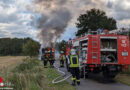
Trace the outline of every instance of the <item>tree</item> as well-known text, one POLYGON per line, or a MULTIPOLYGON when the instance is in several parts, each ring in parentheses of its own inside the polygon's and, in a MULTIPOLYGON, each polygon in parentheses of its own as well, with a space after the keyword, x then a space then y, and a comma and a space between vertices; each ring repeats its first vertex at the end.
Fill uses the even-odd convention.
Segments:
POLYGON ((37 42, 35 42, 30 40, 25 44, 23 46, 23 52, 25 55, 29 55, 30 57, 38 55, 40 46, 41 45, 37 42))
POLYGON ((89 29, 95 31, 97 31, 95 30, 102 28, 100 29, 105 29, 112 30, 117 28, 116 24, 116 20, 112 18, 107 17, 105 12, 98 9, 92 9, 88 11, 84 14, 82 14, 78 17, 77 21, 78 21, 76 24, 76 25, 78 29, 76 36, 78 36, 84 33, 88 32, 89 29))
POLYGON ((57 48, 59 52, 62 51, 64 51, 65 53, 67 42, 64 40, 60 41, 62 42, 56 43, 57 48))
POLYGON ((15 55, 23 55, 22 49, 23 45, 24 44, 31 40, 32 41, 37 43, 39 43, 35 41, 30 38, 18 39, 20 38, 0 38, 0 56, 11 55, 15 56, 13 55, 17 56, 15 55))

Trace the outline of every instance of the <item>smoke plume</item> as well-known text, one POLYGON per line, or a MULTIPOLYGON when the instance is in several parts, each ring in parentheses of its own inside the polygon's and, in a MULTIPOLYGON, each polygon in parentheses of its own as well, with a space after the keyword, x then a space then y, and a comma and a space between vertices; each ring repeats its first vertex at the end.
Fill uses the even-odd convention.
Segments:
POLYGON ((103 1, 101 4, 101 0, 70 0, 34 0, 35 12, 39 13, 41 15, 39 19, 37 21, 37 27, 39 30, 38 37, 40 38, 41 42, 44 47, 49 46, 56 41, 56 39, 60 37, 61 35, 65 30, 67 26, 69 26, 74 25, 76 21, 78 16, 83 13, 85 13, 86 10, 93 8, 101 8, 103 1))

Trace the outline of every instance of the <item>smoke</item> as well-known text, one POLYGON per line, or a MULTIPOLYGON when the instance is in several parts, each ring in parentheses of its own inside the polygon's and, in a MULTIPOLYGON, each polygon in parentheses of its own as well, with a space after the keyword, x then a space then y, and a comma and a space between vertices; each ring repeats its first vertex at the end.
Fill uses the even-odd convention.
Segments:
POLYGON ((37 12, 41 14, 41 16, 37 21, 37 26, 39 30, 39 32, 38 36, 40 39, 43 46, 49 46, 52 44, 50 43, 55 43, 56 39, 60 37, 60 36, 65 30, 65 29, 67 26, 72 17, 71 18, 71 14, 70 12, 67 8, 62 6, 66 1, 67 0, 35 0, 36 9, 36 13, 37 12))
POLYGON ((68 23, 71 18, 71 16, 70 11, 69 13, 67 9, 63 9, 59 8, 61 9, 51 11, 50 14, 52 16, 45 15, 45 14, 40 17, 38 21, 38 26, 37 26, 40 30, 38 37, 41 39, 43 44, 45 43, 46 45, 50 45, 50 43, 54 43, 56 40, 56 38, 60 37, 61 33, 63 33, 68 24, 68 23))
POLYGON ((83 13, 85 13, 86 10, 93 8, 102 8, 100 7, 104 5, 100 5, 103 3, 102 0, 97 0, 99 1, 93 0, 34 0, 34 2, 35 12, 40 14, 41 15, 39 19, 37 21, 37 28, 39 29, 38 38, 40 38, 41 42, 43 47, 49 46, 52 44, 50 43, 55 43, 56 39, 60 37, 63 32, 65 31, 68 26, 74 25, 76 21, 78 16, 83 13))

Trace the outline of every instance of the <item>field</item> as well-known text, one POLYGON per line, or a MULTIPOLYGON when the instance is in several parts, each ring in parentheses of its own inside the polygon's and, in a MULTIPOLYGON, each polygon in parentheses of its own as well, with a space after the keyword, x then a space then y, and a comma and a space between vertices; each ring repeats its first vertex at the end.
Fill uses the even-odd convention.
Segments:
POLYGON ((25 56, 1 56, 0 59, 0 72, 1 70, 0 75, 4 70, 7 74, 8 72, 8 70, 14 67, 18 64, 21 63, 23 58, 25 58, 25 56))
POLYGON ((24 57, 25 59, 25 56, 2 56, 4 57, 0 57, 0 68, 4 68, 2 67, 6 68, 9 67, 13 65, 15 65, 21 62, 24 57))

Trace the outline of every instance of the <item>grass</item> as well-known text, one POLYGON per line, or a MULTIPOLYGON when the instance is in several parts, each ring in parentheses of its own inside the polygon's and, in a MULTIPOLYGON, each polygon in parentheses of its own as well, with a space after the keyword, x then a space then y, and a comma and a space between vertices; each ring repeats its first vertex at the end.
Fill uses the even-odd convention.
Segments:
MULTIPOLYGON (((9 68, 19 63, 21 63, 22 59, 26 57, 24 56, 0 56, 0 69, 6 68, 9 68)), ((1 71, 2 70, 0 70, 0 71, 1 71)))
POLYGON ((42 72, 42 68, 39 64, 38 60, 28 59, 24 59, 22 63, 21 63, 11 70, 7 72, 6 70, 2 75, 3 79, 4 77, 4 82, 9 82, 13 84, 15 86, 11 86, 15 89, 13 90, 41 90, 42 86, 38 83, 41 83, 42 78, 41 77, 42 72))
POLYGON ((125 71, 120 73, 120 75, 119 73, 115 79, 116 81, 120 81, 119 82, 130 86, 130 65, 129 68, 125 71))
POLYGON ((56 77, 60 75, 61 74, 57 73, 57 71, 55 69, 51 68, 46 68, 42 71, 44 71, 44 75, 46 76, 43 81, 44 82, 42 82, 44 86, 43 85, 43 90, 76 90, 76 88, 68 84, 68 82, 66 81, 56 84, 52 84, 52 80, 56 78, 56 77))
POLYGON ((53 68, 44 68, 42 62, 43 61, 39 61, 35 59, 23 59, 23 61, 22 62, 18 64, 14 67, 10 69, 7 69, 5 70, 1 73, 0 74, 4 80, 4 82, 10 82, 15 86, 11 86, 15 89, 13 90, 76 90, 73 86, 69 85, 70 84, 66 81, 63 82, 58 84, 52 84, 52 80, 58 76, 61 75, 53 68))
POLYGON ((115 79, 121 83, 125 84, 130 86, 130 75, 126 74, 118 74, 116 78, 115 79))

